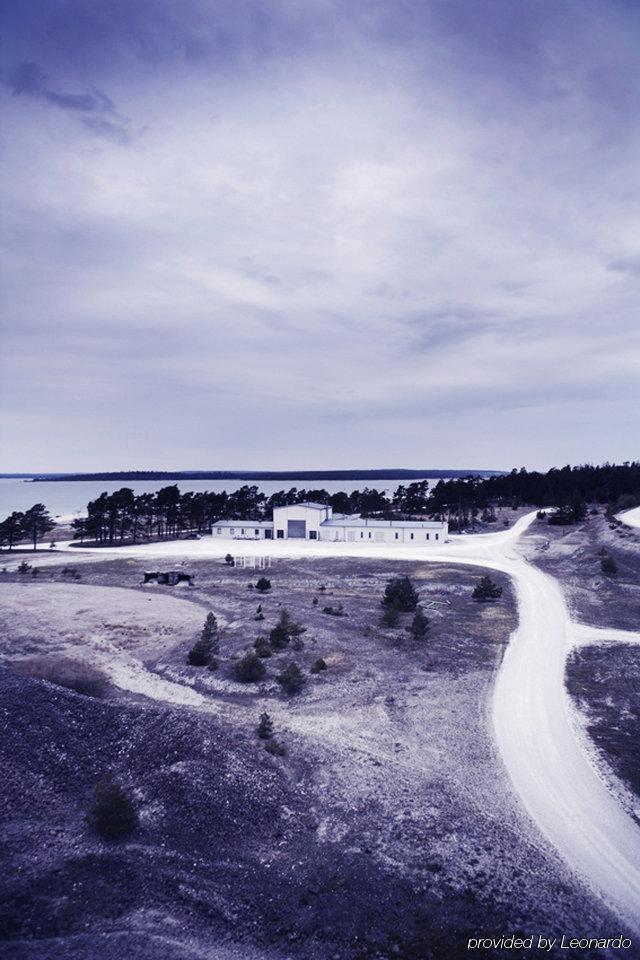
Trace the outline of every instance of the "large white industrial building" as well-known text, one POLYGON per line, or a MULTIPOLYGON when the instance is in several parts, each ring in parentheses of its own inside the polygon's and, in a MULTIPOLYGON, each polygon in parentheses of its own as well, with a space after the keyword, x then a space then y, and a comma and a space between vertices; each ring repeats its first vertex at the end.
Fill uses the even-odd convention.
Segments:
POLYGON ((299 539, 333 541, 392 543, 419 545, 443 543, 448 534, 448 524, 443 521, 383 520, 361 518, 360 514, 346 515, 334 514, 329 505, 306 502, 274 508, 272 521, 220 520, 213 524, 212 531, 214 537, 240 539, 299 539))

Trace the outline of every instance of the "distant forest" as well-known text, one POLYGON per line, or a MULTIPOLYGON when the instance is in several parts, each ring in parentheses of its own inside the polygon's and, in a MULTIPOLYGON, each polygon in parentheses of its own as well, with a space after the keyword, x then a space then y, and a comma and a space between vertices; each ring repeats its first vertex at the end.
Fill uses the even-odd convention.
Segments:
POLYGON ((234 492, 180 492, 177 484, 167 486, 155 493, 134 494, 127 486, 111 494, 104 493, 88 504, 87 517, 74 520, 75 537, 109 544, 153 538, 174 538, 190 532, 207 533, 217 519, 270 520, 274 507, 304 501, 329 503, 337 514, 359 513, 366 517, 393 518, 433 517, 448 520, 453 531, 479 522, 496 522, 495 508, 529 505, 540 508, 559 507, 558 522, 570 523, 584 518, 588 503, 604 504, 611 513, 640 504, 640 462, 616 465, 565 467, 544 473, 515 470, 508 474, 485 477, 477 475, 438 481, 431 489, 425 480, 400 485, 389 498, 383 491, 366 487, 360 491, 331 493, 321 488, 306 489, 292 488, 268 496, 255 485, 246 485, 234 492))
POLYGON ((480 471, 458 470, 376 469, 378 470, 365 470, 285 471, 124 471, 68 474, 0 474, 0 477, 30 477, 36 482, 115 481, 174 480, 178 481, 193 480, 240 480, 263 481, 292 480, 309 482, 356 480, 419 479, 426 477, 434 478, 465 477, 471 474, 483 477, 493 475, 496 471, 484 470, 480 471))

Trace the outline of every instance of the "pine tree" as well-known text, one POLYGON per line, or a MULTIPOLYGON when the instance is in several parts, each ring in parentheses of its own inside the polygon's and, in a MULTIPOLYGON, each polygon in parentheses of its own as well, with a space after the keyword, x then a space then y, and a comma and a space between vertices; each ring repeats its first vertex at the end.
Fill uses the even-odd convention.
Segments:
POLYGON ((215 615, 211 612, 209 612, 206 617, 201 636, 202 641, 209 641, 211 654, 215 654, 219 653, 219 645, 218 624, 215 615))
POLYGON ((279 620, 275 627, 271 630, 269 638, 271 644, 274 649, 284 649, 294 639, 298 639, 302 634, 306 632, 306 628, 303 627, 298 623, 292 620, 287 610, 283 608, 280 613, 279 620))
POLYGON ((382 605, 388 608, 392 608, 401 612, 411 612, 415 610, 419 601, 419 596, 412 584, 409 578, 405 576, 401 578, 393 578, 387 583, 382 601, 382 605))
POLYGON ((250 651, 241 659, 234 664, 234 676, 237 681, 244 683, 256 682, 262 678, 266 673, 266 669, 262 661, 254 651, 250 651))
POLYGON ((264 593, 268 592, 271 588, 271 582, 268 578, 264 577, 260 577, 256 583, 256 588, 260 593, 264 593))
POLYGON ((260 717, 259 724, 257 728, 257 734, 259 738, 266 740, 270 739, 273 734, 273 723, 268 713, 267 712, 263 712, 260 717))
POLYGON ((299 667, 295 662, 291 661, 276 678, 277 681, 285 692, 292 695, 300 692, 306 683, 306 679, 299 667))
POLYGON ((477 600, 483 602, 500 598, 502 594, 502 587, 499 587, 488 575, 484 575, 477 583, 472 593, 472 597, 477 600))

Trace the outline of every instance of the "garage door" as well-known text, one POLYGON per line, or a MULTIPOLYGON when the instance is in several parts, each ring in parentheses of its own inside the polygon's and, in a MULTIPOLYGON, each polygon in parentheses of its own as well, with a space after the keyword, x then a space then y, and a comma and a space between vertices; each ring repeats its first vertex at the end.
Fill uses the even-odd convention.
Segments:
POLYGON ((302 520, 288 520, 288 538, 306 538, 306 521, 302 520))

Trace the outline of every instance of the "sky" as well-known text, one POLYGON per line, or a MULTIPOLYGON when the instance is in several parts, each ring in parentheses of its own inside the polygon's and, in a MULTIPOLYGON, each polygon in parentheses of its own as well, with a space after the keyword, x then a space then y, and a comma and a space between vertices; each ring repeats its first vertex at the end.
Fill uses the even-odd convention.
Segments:
POLYGON ((1 168, 1 469, 5 472, 141 469, 505 468, 636 459, 640 456, 640 162, 640 4, 633 0, 180 0, 4 0, 0 56, 1 168))

